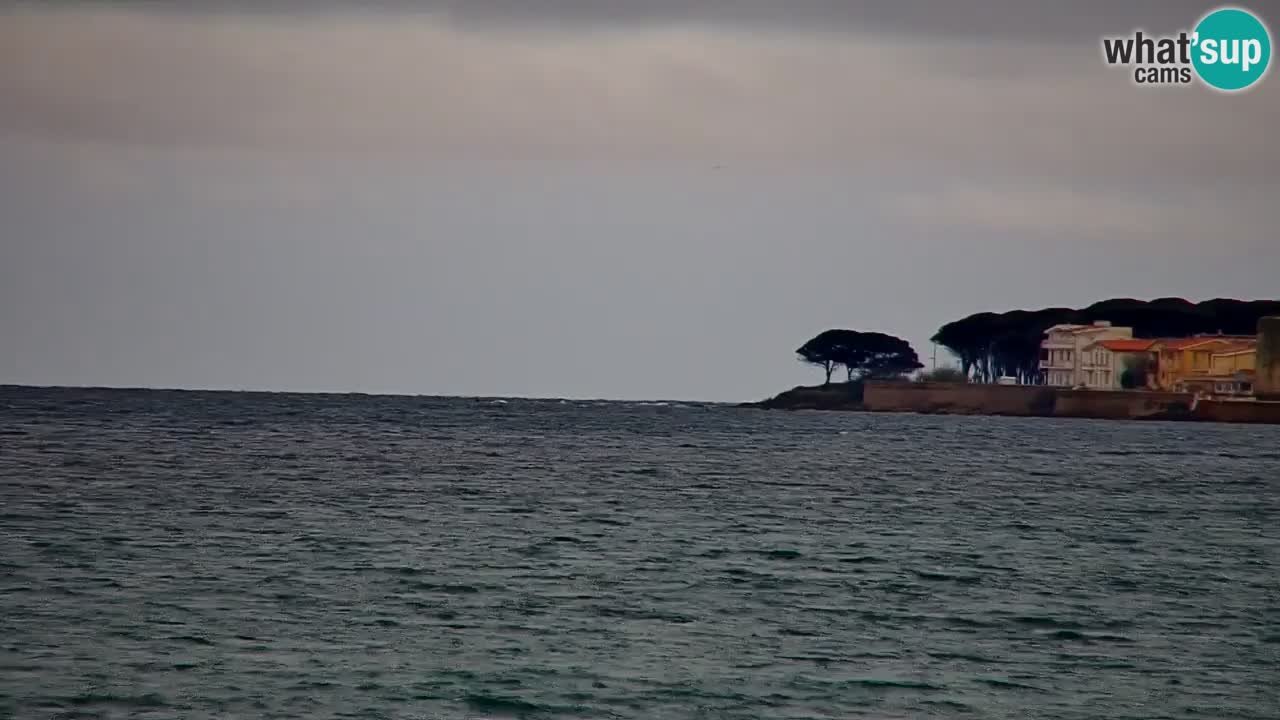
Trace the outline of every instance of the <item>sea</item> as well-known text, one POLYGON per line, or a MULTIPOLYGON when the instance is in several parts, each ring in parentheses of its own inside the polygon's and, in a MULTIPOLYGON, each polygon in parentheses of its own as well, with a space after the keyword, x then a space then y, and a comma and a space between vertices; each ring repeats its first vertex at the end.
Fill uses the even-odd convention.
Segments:
POLYGON ((0 387, 0 717, 9 718, 679 719, 992 718, 1274 719, 1280 716, 1280 428, 1263 426, 767 411, 709 404, 0 387))

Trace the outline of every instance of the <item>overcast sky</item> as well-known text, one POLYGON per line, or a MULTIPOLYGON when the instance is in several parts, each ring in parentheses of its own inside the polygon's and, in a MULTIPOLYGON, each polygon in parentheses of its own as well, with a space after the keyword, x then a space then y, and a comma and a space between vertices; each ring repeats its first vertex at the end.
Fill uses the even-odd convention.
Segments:
MULTIPOLYGON (((1210 5, 1177 1, 1063 3, 813 0, 493 0, 337 2, 189 2, 12 3, 0 4, 0 383, 630 398, 755 399, 821 376, 795 361, 794 348, 832 325, 894 333, 910 339, 928 364, 930 334, 941 324, 976 311, 1081 304, 1108 297, 1280 297, 1280 83, 1274 73, 1252 92, 1228 96, 1198 86, 1144 89, 1101 61, 1100 36, 1189 29, 1210 5)), ((1274 29, 1280 7, 1254 3, 1274 29)))

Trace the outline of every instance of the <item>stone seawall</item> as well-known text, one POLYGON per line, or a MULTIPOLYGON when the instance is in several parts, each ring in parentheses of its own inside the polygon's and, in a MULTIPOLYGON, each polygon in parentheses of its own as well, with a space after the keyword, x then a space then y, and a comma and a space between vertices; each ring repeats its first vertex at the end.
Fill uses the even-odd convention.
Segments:
POLYGON ((864 387, 863 410, 889 412, 1091 418, 1122 420, 1152 419, 1247 423, 1280 423, 1280 402, 1240 401, 1194 401, 1192 394, 1136 391, 1105 391, 1073 390, 1040 386, 1003 386, 995 385, 891 382, 869 382, 864 387))
POLYGON ((1191 412, 1193 398, 1192 394, 1136 391, 1101 391, 1057 389, 1052 416, 1111 419, 1129 419, 1158 418, 1179 419, 1191 412))
POLYGON ((1252 401, 1200 401, 1193 412, 1193 419, 1212 422, 1268 424, 1280 424, 1280 402, 1252 401))
POLYGON ((1043 416, 1052 414, 1055 390, 1045 386, 927 383, 893 382, 869 382, 865 384, 863 402, 865 409, 872 411, 887 411, 958 414, 983 414, 1021 416, 1043 416))

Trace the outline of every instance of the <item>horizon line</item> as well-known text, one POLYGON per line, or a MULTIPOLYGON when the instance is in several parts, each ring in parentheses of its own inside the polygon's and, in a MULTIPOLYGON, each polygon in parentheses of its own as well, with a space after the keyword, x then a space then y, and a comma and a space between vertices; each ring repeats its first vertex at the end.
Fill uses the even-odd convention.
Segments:
POLYGON ((582 397, 578 396, 457 394, 343 390, 276 390, 260 388, 232 388, 196 387, 78 384, 35 384, 0 382, 0 392, 13 389, 36 390, 102 390, 116 392, 156 392, 223 393, 273 395, 324 395, 467 400, 499 400, 554 401, 626 403, 671 403, 732 406, 743 401, 665 398, 582 397))

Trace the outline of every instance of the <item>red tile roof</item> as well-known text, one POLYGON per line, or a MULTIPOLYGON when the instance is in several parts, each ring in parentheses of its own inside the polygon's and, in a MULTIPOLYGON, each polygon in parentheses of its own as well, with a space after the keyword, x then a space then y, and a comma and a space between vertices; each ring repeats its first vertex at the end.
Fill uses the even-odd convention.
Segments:
POLYGON ((1206 344, 1215 343, 1231 343, 1232 339, 1219 337, 1193 337, 1191 338, 1185 338, 1163 339, 1156 341, 1162 346, 1167 349, 1174 350, 1182 350, 1206 344))
POLYGON ((1143 339, 1111 339, 1101 341, 1096 344, 1114 352, 1144 352, 1150 350, 1155 341, 1143 339))
POLYGON ((1231 345, 1215 351, 1213 355, 1232 355, 1252 352, 1256 352, 1256 343, 1235 343, 1231 345))

